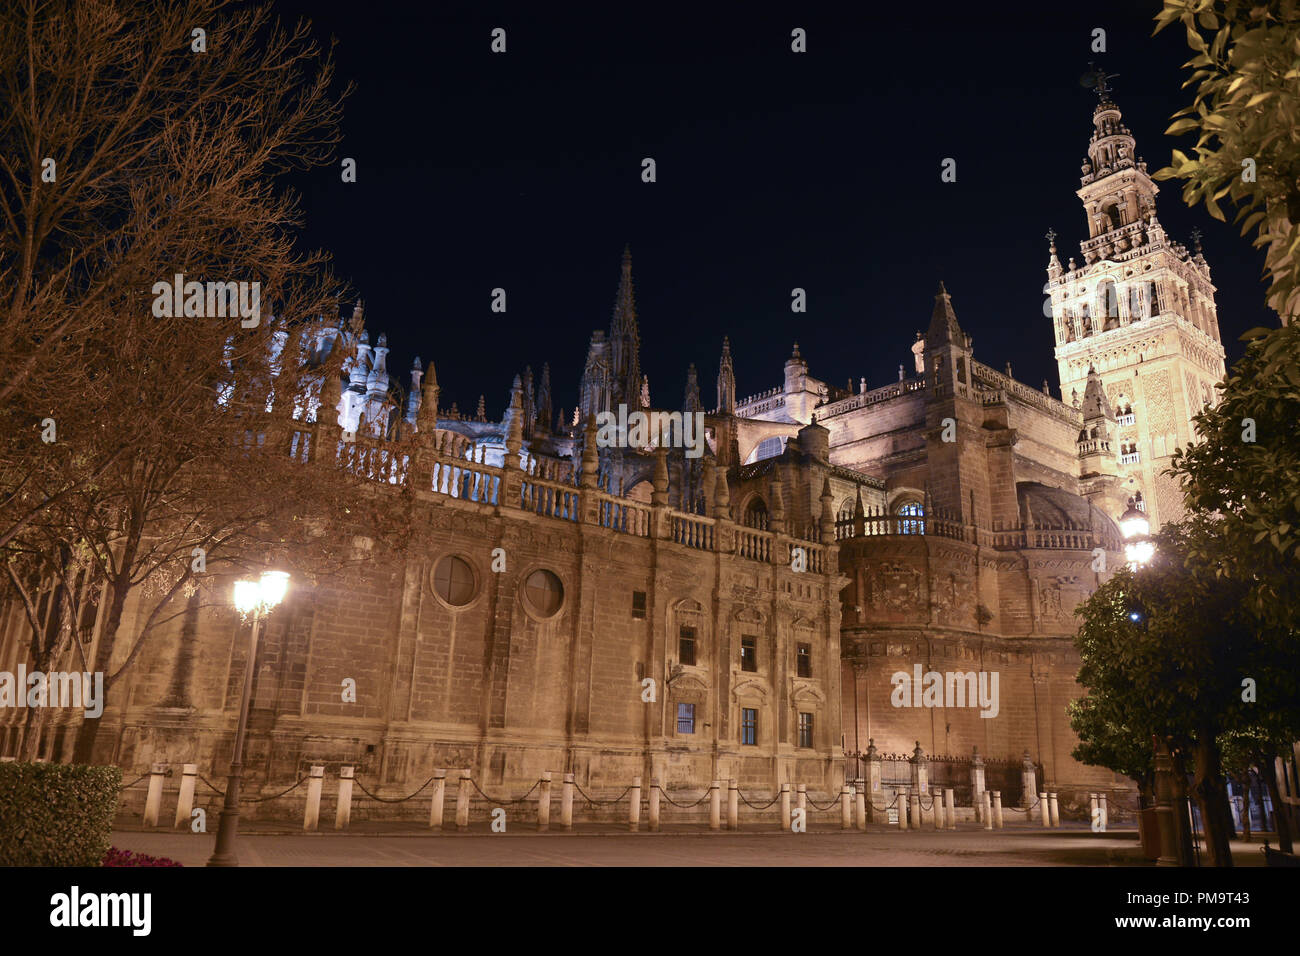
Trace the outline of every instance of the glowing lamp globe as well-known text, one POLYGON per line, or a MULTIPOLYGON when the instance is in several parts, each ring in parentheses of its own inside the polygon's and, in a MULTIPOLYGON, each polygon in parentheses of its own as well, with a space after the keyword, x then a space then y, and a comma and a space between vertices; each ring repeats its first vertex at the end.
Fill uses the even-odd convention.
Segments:
POLYGON ((243 614, 251 614, 260 602, 260 589, 257 582, 244 580, 239 580, 234 583, 233 602, 236 608, 243 614))
POLYGON ((260 580, 260 588, 262 604, 266 610, 270 610, 282 602, 287 593, 289 581, 289 573, 281 571, 267 571, 262 574, 260 580))
POLYGON ((1130 499, 1130 505, 1121 517, 1119 522, 1122 535, 1127 541, 1149 534, 1150 526, 1149 520, 1146 515, 1133 504, 1130 499))

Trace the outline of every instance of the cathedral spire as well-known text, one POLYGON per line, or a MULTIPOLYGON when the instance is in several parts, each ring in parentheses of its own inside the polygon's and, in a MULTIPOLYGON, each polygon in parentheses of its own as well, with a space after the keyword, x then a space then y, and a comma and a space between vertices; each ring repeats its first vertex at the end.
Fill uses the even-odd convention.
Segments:
POLYGON ((735 378, 732 358, 730 350, 729 337, 724 337, 717 381, 717 411, 722 414, 732 414, 735 410, 735 378))
POLYGON ((641 371, 639 364, 639 330, 637 321, 631 267, 630 246, 626 246, 623 253, 620 279, 610 329, 610 351, 613 392, 611 406, 626 402, 630 411, 638 408, 640 404, 641 371))
POLYGON ((702 404, 700 399, 697 370, 693 362, 688 365, 686 384, 682 412, 691 413, 702 410, 702 404))
POLYGON ((935 304, 929 329, 925 338, 925 348, 927 352, 946 344, 953 344, 964 348, 966 344, 966 337, 959 324, 953 309, 950 296, 941 279, 938 293, 935 297, 935 304))

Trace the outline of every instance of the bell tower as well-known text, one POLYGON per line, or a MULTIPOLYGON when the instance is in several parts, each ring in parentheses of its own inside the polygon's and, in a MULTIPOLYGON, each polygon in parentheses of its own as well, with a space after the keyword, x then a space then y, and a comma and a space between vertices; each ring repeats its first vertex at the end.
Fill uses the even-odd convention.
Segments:
POLYGON ((1077 194, 1083 205, 1089 235, 1080 245, 1081 264, 1071 257, 1064 268, 1058 259, 1054 232, 1049 232, 1048 282, 1062 400, 1082 408, 1090 371, 1094 369, 1116 421, 1112 442, 1120 484, 1126 494, 1142 493, 1153 528, 1182 516, 1181 494, 1176 481, 1162 474, 1175 450, 1194 439, 1191 418, 1215 398, 1214 385, 1226 375, 1209 267, 1194 236, 1194 251, 1168 237, 1156 215, 1155 198, 1159 190, 1135 149, 1135 142, 1106 83, 1106 75, 1098 73, 1092 134, 1077 194))

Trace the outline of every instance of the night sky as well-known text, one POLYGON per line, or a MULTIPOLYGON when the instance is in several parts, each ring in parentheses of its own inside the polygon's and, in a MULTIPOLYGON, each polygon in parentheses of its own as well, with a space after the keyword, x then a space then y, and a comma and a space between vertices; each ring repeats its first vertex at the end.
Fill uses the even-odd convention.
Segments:
MULTIPOLYGON (((1152 173, 1195 140, 1162 136, 1172 114, 1190 101, 1181 64, 1190 57, 1181 26, 1150 37, 1157 2, 1034 4, 1035 12, 976 12, 970 3, 915 3, 888 14, 878 4, 726 6, 725 12, 652 3, 554 8, 551 4, 342 4, 283 0, 274 6, 289 19, 306 12, 320 38, 337 37, 339 75, 359 87, 345 107, 343 155, 357 159, 358 182, 343 184, 337 166, 296 178, 308 219, 305 243, 333 251, 336 269, 364 298, 371 339, 386 331, 403 387, 412 356, 435 361, 444 405, 471 412, 482 391, 490 418, 500 418, 514 373, 550 361, 555 407, 572 411, 590 333, 609 326, 624 243, 631 245, 645 371, 655 406, 680 406, 687 363, 697 363, 705 407, 712 407, 721 338, 730 335, 741 397, 776 385, 795 339, 815 376, 840 387, 865 375, 870 388, 894 381, 918 329, 926 329, 938 281, 944 280, 979 360, 1037 386, 1046 376, 1059 397, 1050 321, 1042 315, 1048 227, 1054 227, 1063 264, 1087 233, 1077 189, 1096 97, 1079 83, 1091 59, 1113 74, 1114 96, 1152 173), (791 288, 807 290, 807 314, 790 312, 791 288), (807 29, 808 53, 790 52, 792 28, 807 29), (490 31, 506 29, 508 53, 490 53, 490 31), (508 313, 489 311, 493 287, 507 290, 508 313), (656 159, 658 182, 641 182, 641 159, 656 159), (939 180, 944 157, 957 159, 957 182, 939 180), (1089 51, 1095 27, 1107 30, 1107 53, 1089 51)), ((1262 260, 1235 227, 1185 207, 1173 182, 1162 184, 1157 213, 1172 238, 1190 245, 1190 229, 1202 228, 1229 362, 1241 353, 1241 331, 1277 320, 1263 305, 1262 260)))

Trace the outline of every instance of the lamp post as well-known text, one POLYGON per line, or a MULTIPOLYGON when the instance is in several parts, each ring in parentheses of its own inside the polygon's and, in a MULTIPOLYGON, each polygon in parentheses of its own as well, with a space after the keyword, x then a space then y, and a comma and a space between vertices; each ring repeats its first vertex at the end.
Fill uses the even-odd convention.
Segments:
POLYGON ((1149 562, 1154 554, 1155 546, 1149 535, 1150 527, 1149 520, 1135 498, 1129 497, 1127 509, 1119 520, 1120 529, 1124 540, 1125 555, 1130 568, 1135 571, 1149 562))
POLYGON ((208 862, 207 866, 238 866, 235 845, 238 830, 239 800, 244 742, 251 697, 254 667, 261 619, 282 602, 288 589, 289 576, 286 572, 268 571, 262 574, 259 581, 235 581, 233 602, 245 620, 252 614, 252 625, 238 721, 232 760, 214 852, 208 862))

